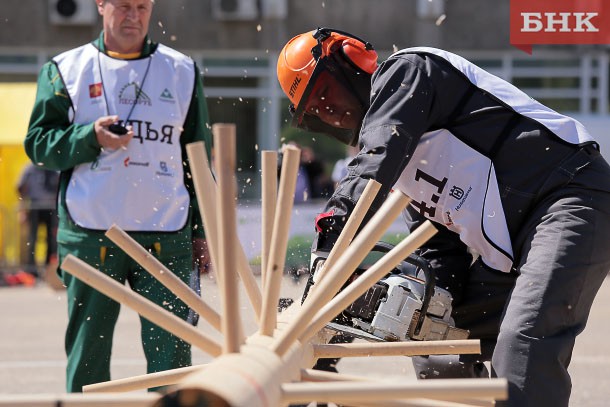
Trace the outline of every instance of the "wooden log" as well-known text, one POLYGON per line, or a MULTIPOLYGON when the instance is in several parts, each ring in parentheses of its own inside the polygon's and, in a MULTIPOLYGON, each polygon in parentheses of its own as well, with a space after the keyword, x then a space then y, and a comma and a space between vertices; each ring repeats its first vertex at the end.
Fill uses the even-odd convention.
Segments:
MULTIPOLYGON (((201 211, 209 247, 210 247, 209 237, 212 237, 212 244, 211 251, 213 263, 217 261, 217 255, 213 254, 216 250, 217 218, 216 199, 217 201, 217 187, 212 175, 203 143, 201 142, 187 144, 187 150, 191 164, 191 169, 201 211)), ((241 245, 237 245, 235 254, 237 261, 237 270, 245 288, 247 296, 254 311, 256 320, 260 323, 260 316, 262 304, 262 296, 249 264, 247 257, 241 245)), ((222 286, 221 281, 218 286, 222 286)))
POLYGON ((260 335, 271 336, 277 324, 277 309, 281 282, 283 277, 291 215, 294 202, 295 187, 300 157, 300 149, 293 146, 285 146, 278 195, 273 226, 273 230, 270 248, 270 255, 266 269, 266 283, 264 289, 263 304, 261 318, 260 335))
POLYGON ((213 309, 194 291, 170 270, 166 267, 156 258, 121 229, 118 226, 114 225, 104 234, 124 251, 140 265, 152 275, 215 328, 221 330, 221 319, 219 314, 213 309))
MULTIPOLYGON (((206 369, 195 372, 173 387, 168 390, 167 397, 162 398, 155 407, 192 407, 207 405, 218 407, 259 407, 266 406, 271 407, 282 406, 279 399, 281 382, 299 381, 302 366, 311 367, 315 364, 312 346, 322 339, 317 337, 307 344, 294 343, 282 358, 268 348, 274 338, 256 333, 248 337, 239 354, 225 354, 206 365, 206 369)), ((280 320, 284 317, 282 312, 280 320)))
MULTIPOLYGON (((323 265, 322 268, 314 278, 316 284, 320 282, 326 272, 336 260, 347 248, 352 241, 357 232, 373 201, 382 185, 376 181, 371 179, 368 182, 362 194, 339 236, 323 265)), ((316 289, 316 285, 311 287, 312 292, 316 289)), ((312 297, 307 297, 306 301, 312 297)))
MULTIPOLYGON (((177 401, 179 406, 197 406, 201 405, 243 407, 258 407, 279 406, 280 392, 279 383, 291 375, 290 371, 298 372, 299 366, 289 365, 278 357, 275 353, 264 347, 244 345, 240 354, 224 354, 213 361, 208 367, 188 376, 178 385, 173 390, 172 400, 177 401), (183 398, 195 399, 199 404, 189 403, 183 398), (217 399, 216 403, 211 402, 213 397, 217 399)), ((169 403, 161 405, 177 405, 169 403)), ((163 401, 172 401, 167 399, 163 401)))
POLYGON ((311 293, 312 299, 303 304, 303 308, 286 330, 282 331, 273 348, 281 356, 288 348, 302 333, 306 329, 309 322, 322 306, 332 299, 337 292, 390 226, 410 201, 408 197, 401 192, 396 190, 389 197, 379 210, 372 218, 353 241, 352 243, 331 267, 317 289, 311 293))
POLYGON ((273 222, 275 214, 275 208, 277 200, 277 175, 278 155, 276 151, 263 151, 261 157, 262 168, 261 175, 261 191, 262 209, 261 240, 262 244, 261 253, 261 279, 262 287, 265 287, 266 279, 266 269, 268 261, 273 228, 273 222))
POLYGON ((219 355, 221 351, 220 345, 212 339, 192 326, 161 307, 135 293, 120 283, 72 255, 68 255, 61 264, 62 269, 116 301, 131 308, 147 319, 205 352, 213 356, 219 355))
POLYGON ((141 390, 154 387, 173 385, 178 383, 183 380, 186 376, 202 368, 204 366, 189 366, 185 367, 159 372, 119 379, 87 385, 81 390, 85 393, 120 392, 125 392, 137 390, 141 390))
POLYGON ((317 314, 312 318, 309 324, 299 337, 299 341, 304 341, 308 337, 312 336, 352 303, 381 278, 388 274, 393 268, 407 257, 437 232, 437 230, 430 221, 426 221, 412 232, 402 241, 380 259, 340 293, 327 303, 324 303, 317 314))
POLYGON ((239 296, 237 274, 237 262, 235 256, 239 242, 237 236, 236 211, 236 201, 237 197, 235 172, 236 164, 236 136, 234 124, 214 124, 212 128, 216 150, 216 172, 218 183, 217 206, 217 215, 221 226, 217 230, 219 261, 217 265, 217 271, 222 274, 222 284, 221 301, 223 313, 221 323, 224 337, 223 348, 223 353, 237 353, 242 342, 241 336, 243 331, 239 309, 239 296))
POLYGON ((507 398, 507 379, 437 379, 406 382, 402 381, 386 382, 371 381, 367 382, 340 382, 318 383, 282 383, 282 403, 307 403, 313 400, 324 402, 333 402, 339 404, 357 405, 362 402, 377 402, 387 400, 422 398, 434 400, 457 401, 470 398, 489 398, 503 400, 507 398))
POLYGON ((369 357, 386 356, 406 356, 429 355, 464 354, 481 354, 480 340, 440 340, 438 341, 419 341, 364 343, 334 344, 322 344, 313 346, 314 354, 315 358, 369 357))

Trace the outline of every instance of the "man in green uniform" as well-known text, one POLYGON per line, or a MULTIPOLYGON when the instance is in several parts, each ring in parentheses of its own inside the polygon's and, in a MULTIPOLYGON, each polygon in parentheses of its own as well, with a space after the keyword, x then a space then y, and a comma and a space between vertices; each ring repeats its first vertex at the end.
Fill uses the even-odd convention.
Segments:
MULTIPOLYGON (((48 169, 61 171, 58 211, 59 225, 57 238, 60 264, 67 254, 72 254, 120 282, 127 282, 134 291, 186 320, 189 311, 187 306, 103 235, 110 226, 116 225, 127 232, 186 283, 193 268, 193 258, 204 269, 209 262, 198 206, 190 177, 185 145, 190 142, 205 141, 209 152, 211 141, 206 104, 199 69, 190 58, 166 46, 152 42, 147 35, 153 4, 152 0, 97 0, 97 8, 103 20, 103 30, 98 39, 58 55, 42 67, 38 80, 38 90, 25 143, 27 154, 34 163, 48 169)), ((110 359, 114 329, 119 312, 119 304, 61 270, 60 275, 67 289, 69 319, 65 341, 67 357, 67 392, 81 392, 84 385, 110 380, 110 359)), ((145 319, 141 319, 141 336, 149 373, 191 365, 191 346, 145 319)))

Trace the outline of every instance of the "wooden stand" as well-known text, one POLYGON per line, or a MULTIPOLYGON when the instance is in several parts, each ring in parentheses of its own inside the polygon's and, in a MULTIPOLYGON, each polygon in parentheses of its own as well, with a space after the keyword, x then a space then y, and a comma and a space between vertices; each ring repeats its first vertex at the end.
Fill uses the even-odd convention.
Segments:
MULTIPOLYGON (((271 163, 266 161, 263 182, 267 183, 264 194, 263 269, 263 294, 261 298, 237 239, 235 208, 235 130, 233 125, 215 125, 213 129, 217 151, 216 169, 218 186, 214 182, 206 162, 201 156, 203 148, 200 144, 188 146, 195 187, 200 203, 212 256, 222 287, 222 316, 203 307, 200 313, 214 326, 220 317, 224 342, 222 346, 165 310, 141 298, 122 285, 72 256, 68 256, 61 267, 66 271, 188 342, 217 357, 207 365, 187 368, 86 386, 87 392, 116 392, 174 383, 163 397, 147 396, 142 405, 158 407, 182 406, 259 407, 286 406, 291 403, 307 403, 313 400, 368 407, 429 406, 446 407, 491 405, 494 400, 507 398, 507 382, 503 379, 448 379, 409 381, 401 377, 379 381, 364 377, 311 371, 318 357, 352 357, 468 353, 480 353, 478 341, 407 342, 328 345, 324 325, 434 234, 437 230, 428 222, 424 223, 343 291, 337 292, 411 199, 395 190, 355 238, 355 233, 379 187, 371 182, 353 214, 307 300, 302 306, 295 304, 282 314, 278 324, 277 305, 285 259, 289 225, 300 153, 295 147, 285 151, 279 187, 270 179, 271 163), (260 322, 259 332, 242 339, 237 292, 236 271, 240 273, 260 322), (277 197, 277 204, 272 208, 269 202, 277 197)), ((116 229, 108 232, 127 251, 147 269, 163 270, 116 229)), ((191 296, 171 279, 159 278, 185 299, 191 296)), ((111 393, 106 398, 129 405, 128 396, 111 393)), ((33 402, 22 406, 40 405, 33 402)))

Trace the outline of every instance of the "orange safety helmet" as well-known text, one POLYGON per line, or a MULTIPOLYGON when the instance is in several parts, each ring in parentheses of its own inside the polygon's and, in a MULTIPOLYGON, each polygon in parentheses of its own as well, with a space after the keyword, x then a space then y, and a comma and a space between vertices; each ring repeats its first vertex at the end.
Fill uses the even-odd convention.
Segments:
POLYGON ((340 54, 343 60, 347 61, 350 66, 358 71, 371 75, 377 67, 378 56, 370 43, 348 33, 338 30, 326 28, 318 28, 317 30, 297 35, 286 44, 280 53, 277 65, 277 77, 284 92, 291 101, 291 111, 293 115, 293 126, 300 127, 304 112, 304 107, 318 75, 324 70, 325 62, 330 57, 340 54))

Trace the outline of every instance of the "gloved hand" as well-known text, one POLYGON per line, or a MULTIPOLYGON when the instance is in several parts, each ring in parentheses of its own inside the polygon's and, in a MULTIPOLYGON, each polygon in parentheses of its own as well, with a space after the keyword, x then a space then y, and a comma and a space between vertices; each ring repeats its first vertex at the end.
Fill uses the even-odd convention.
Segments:
POLYGON ((309 292, 312 286, 318 281, 322 267, 329 254, 328 252, 312 252, 310 258, 309 275, 307 283, 305 287, 301 303, 303 303, 309 292))
POLYGON ((320 277, 322 273, 321 272, 327 258, 328 258, 329 254, 328 252, 312 252, 310 260, 310 275, 312 278, 314 284, 319 282, 320 277))
POLYGON ((303 295, 302 302, 305 300, 311 288, 319 279, 322 267, 338 237, 339 229, 336 228, 333 209, 324 213, 319 213, 315 220, 315 226, 317 233, 313 242, 309 268, 309 277, 303 295))
POLYGON ((192 240, 193 254, 193 266, 198 270, 201 275, 207 273, 211 276, 213 272, 211 261, 211 256, 210 256, 206 240, 202 238, 195 238, 192 240))

